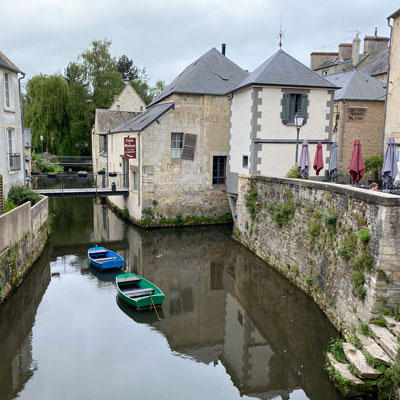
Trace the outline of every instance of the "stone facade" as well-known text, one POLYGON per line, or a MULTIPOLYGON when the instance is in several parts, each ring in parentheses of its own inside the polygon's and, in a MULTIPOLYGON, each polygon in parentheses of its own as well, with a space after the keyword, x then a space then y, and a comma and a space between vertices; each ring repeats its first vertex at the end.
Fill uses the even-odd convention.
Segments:
POLYGON ((311 181, 255 176, 240 175, 234 237, 312 296, 338 329, 349 332, 358 328, 359 322, 367 322, 379 313, 397 307, 400 303, 400 240, 397 231, 400 221, 400 199, 396 196, 341 185, 311 181))
POLYGON ((115 97, 113 104, 109 108, 110 110, 119 111, 134 111, 141 112, 145 110, 146 106, 144 102, 130 83, 127 83, 125 87, 119 95, 115 97))
POLYGON ((198 218, 206 217, 213 218, 222 217, 229 212, 225 185, 213 185, 213 156, 228 156, 229 104, 226 96, 180 94, 174 93, 158 104, 173 102, 175 106, 140 132, 124 133, 113 133, 109 135, 109 166, 114 172, 129 172, 129 194, 128 198, 110 197, 109 201, 121 209, 128 208, 131 219, 138 224, 144 219, 153 226, 166 219, 174 219, 179 215, 184 219, 189 217, 198 218), (196 135, 195 151, 193 160, 171 157, 171 136, 173 132, 196 135), (129 159, 129 171, 124 171, 123 141, 126 136, 136 138, 139 155, 136 159, 129 159))
POLYGON ((335 101, 333 121, 333 132, 332 139, 338 141, 338 159, 339 169, 345 176, 348 172, 351 156, 354 146, 354 140, 358 137, 362 145, 362 152, 364 159, 382 154, 383 127, 384 121, 384 101, 369 101, 339 100, 335 101))
POLYGON ((20 284, 25 274, 33 263, 40 255, 47 240, 48 232, 48 198, 46 197, 32 207, 31 208, 30 201, 12 210, 0 217, 0 258, 0 302, 6 298, 14 288, 20 284))

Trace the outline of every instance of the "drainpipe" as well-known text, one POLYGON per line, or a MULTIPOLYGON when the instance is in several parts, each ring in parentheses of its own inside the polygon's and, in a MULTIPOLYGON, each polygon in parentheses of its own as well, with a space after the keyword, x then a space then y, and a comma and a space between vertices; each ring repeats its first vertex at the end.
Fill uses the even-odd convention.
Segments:
POLYGON ((343 104, 343 118, 342 123, 341 142, 340 157, 341 161, 340 162, 342 174, 343 172, 343 161, 344 143, 345 126, 346 110, 346 101, 344 101, 343 104))
POLYGON ((24 180, 24 185, 26 185, 26 180, 25 159, 25 142, 23 116, 23 105, 21 93, 21 80, 25 78, 25 73, 21 72, 22 76, 18 79, 19 97, 20 103, 21 125, 22 135, 22 151, 21 155, 24 180))
POLYGON ((138 204, 137 202, 138 208, 140 205, 141 185, 141 166, 140 161, 141 163, 140 150, 141 150, 140 143, 140 131, 138 131, 138 147, 137 151, 138 157, 138 178, 137 176, 138 182, 138 204))
POLYGON ((393 26, 391 25, 390 24, 390 18, 387 18, 388 25, 390 28, 389 52, 388 59, 388 69, 387 74, 386 89, 386 93, 384 111, 383 127, 382 138, 382 155, 384 155, 385 135, 386 114, 387 112, 387 102, 389 91, 388 92, 390 80, 389 82, 390 70, 390 59, 392 40, 392 30, 393 26))

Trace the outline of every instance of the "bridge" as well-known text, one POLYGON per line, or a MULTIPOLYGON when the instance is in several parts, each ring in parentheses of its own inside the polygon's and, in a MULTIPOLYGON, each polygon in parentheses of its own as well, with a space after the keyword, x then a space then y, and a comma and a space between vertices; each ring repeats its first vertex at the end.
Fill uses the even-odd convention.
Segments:
POLYGON ((53 164, 57 164, 64 167, 81 167, 92 166, 92 157, 90 156, 50 156, 48 159, 49 162, 53 164))
POLYGON ((129 194, 128 182, 128 178, 127 174, 117 173, 102 174, 96 173, 83 173, 69 172, 60 174, 37 174, 33 173, 28 177, 29 187, 37 193, 43 195, 50 197, 101 197, 122 195, 125 196, 129 194))

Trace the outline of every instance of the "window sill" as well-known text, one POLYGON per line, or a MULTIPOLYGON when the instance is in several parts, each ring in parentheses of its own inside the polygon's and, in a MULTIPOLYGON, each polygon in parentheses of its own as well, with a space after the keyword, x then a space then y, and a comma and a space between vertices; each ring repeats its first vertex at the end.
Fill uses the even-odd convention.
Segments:
POLYGON ((4 111, 7 112, 12 113, 16 113, 16 110, 14 109, 4 107, 4 111))

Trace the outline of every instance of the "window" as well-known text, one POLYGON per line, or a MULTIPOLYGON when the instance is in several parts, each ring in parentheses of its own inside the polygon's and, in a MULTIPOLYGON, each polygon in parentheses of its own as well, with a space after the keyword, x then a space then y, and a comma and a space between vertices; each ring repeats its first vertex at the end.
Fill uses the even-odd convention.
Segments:
POLYGON ((10 171, 20 170, 21 168, 21 157, 20 153, 15 152, 16 148, 15 137, 15 130, 11 128, 8 128, 7 131, 8 152, 9 162, 9 167, 10 171))
POLYGON ((328 74, 328 70, 323 70, 322 75, 323 76, 327 76, 328 74))
POLYGON ((182 154, 183 144, 183 133, 171 133, 171 158, 181 158, 182 154))
POLYGON ((247 166, 248 168, 248 156, 243 156, 242 163, 242 167, 246 168, 247 166))
POLYGON ((140 108, 140 112, 144 111, 143 110, 143 106, 141 104, 140 108))
POLYGON ((299 112, 306 120, 307 116, 308 97, 307 94, 295 93, 284 93, 282 103, 282 122, 285 124, 294 124, 294 115, 299 112))
POLYGON ((226 181, 226 156, 214 156, 213 159, 213 167, 212 184, 215 185, 225 185, 226 181))
POLYGON ((117 111, 120 111, 120 105, 117 105, 117 111))
POLYGON ((100 153, 104 152, 107 153, 108 149, 108 139, 107 135, 100 135, 99 146, 99 151, 100 153))
POLYGON ((4 73, 4 86, 5 100, 5 104, 6 108, 11 108, 10 91, 10 77, 8 73, 4 73))

